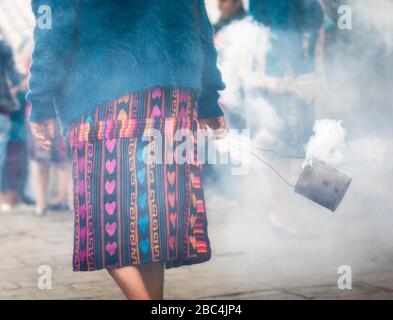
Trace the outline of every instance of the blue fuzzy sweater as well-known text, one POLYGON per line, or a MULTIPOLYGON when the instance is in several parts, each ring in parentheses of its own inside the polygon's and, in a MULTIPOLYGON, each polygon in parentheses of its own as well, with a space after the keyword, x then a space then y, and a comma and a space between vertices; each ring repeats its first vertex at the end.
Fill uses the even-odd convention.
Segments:
POLYGON ((204 0, 110 0, 32 0, 32 7, 38 23, 34 31, 35 47, 32 60, 29 89, 27 96, 32 105, 30 120, 36 122, 58 117, 64 128, 83 114, 90 111, 96 106, 127 93, 159 86, 174 86, 195 89, 199 92, 198 105, 198 114, 199 118, 217 117, 223 114, 218 104, 219 90, 225 89, 217 65, 217 55, 212 41, 213 31, 207 15, 204 0), (43 12, 44 5, 51 7, 52 28, 39 28, 48 22, 43 12))

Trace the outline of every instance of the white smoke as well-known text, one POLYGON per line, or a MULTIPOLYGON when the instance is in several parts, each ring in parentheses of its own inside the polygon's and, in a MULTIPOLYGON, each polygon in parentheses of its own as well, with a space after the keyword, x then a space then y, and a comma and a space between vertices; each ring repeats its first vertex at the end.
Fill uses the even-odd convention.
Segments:
POLYGON ((265 73, 265 68, 266 62, 265 58, 269 47, 269 30, 249 17, 232 23, 228 26, 223 28, 217 36, 216 41, 220 69, 223 75, 223 78, 226 84, 226 90, 223 91, 221 101, 226 109, 232 112, 243 114, 245 108, 242 100, 245 95, 244 90, 248 90, 253 87, 252 81, 258 76, 265 73))
POLYGON ((332 166, 337 167, 343 164, 345 156, 346 144, 346 131, 342 125, 342 121, 326 119, 316 121, 313 129, 315 134, 311 137, 306 147, 306 162, 310 162, 313 158, 317 158, 332 166))
MULTIPOLYGON (((294 273, 287 267, 295 264, 298 257, 305 269, 320 274, 324 271, 331 272, 338 264, 350 262, 357 270, 375 258, 374 267, 383 267, 378 258, 381 251, 391 252, 393 240, 391 230, 393 204, 391 200, 391 191, 393 187, 393 128, 390 121, 393 117, 392 98, 393 50, 393 26, 392 11, 393 1, 385 0, 367 1, 349 0, 353 13, 353 30, 336 30, 335 38, 323 53, 324 67, 317 80, 323 83, 325 89, 317 91, 316 118, 314 133, 306 147, 306 158, 316 157, 339 169, 354 179, 335 215, 326 215, 326 210, 296 194, 273 173, 271 169, 255 161, 251 165, 251 173, 239 179, 224 174, 220 184, 213 187, 208 203, 212 211, 232 201, 240 201, 235 205, 225 209, 226 215, 218 214, 220 235, 231 250, 242 252, 248 250, 257 258, 259 253, 267 262, 274 256, 280 261, 272 265, 290 278, 294 273), (301 229, 306 237, 310 230, 317 234, 315 241, 278 236, 268 218, 272 212, 277 212, 292 225, 306 227, 301 229), (228 195, 215 201, 213 197, 228 185, 234 186, 228 195), (308 259, 310 255, 323 258, 323 265, 308 259), (288 249, 286 258, 281 257, 284 247, 288 249)), ((258 81, 265 76, 266 55, 269 50, 269 30, 251 20, 247 19, 234 23, 218 34, 219 65, 228 88, 222 95, 222 103, 228 111, 239 115, 247 120, 245 126, 252 131, 253 144, 274 150, 280 141, 279 133, 286 122, 272 105, 268 103, 262 90, 258 90, 258 81)), ((276 155, 265 159, 293 184, 302 170, 302 161, 276 160, 276 155), (289 172, 293 164, 297 172, 289 172)), ((253 274, 256 269, 242 265, 247 274, 253 274)), ((300 283, 309 276, 303 274, 300 283)))
MULTIPOLYGON (((260 83, 265 74, 266 66, 266 57, 270 49, 270 30, 248 16, 247 18, 234 22, 220 31, 216 39, 216 43, 219 59, 219 66, 226 84, 226 90, 222 92, 221 103, 227 112, 244 120, 243 127, 251 129, 254 142, 269 147, 280 143, 278 136, 284 125, 283 121, 274 108, 265 98, 265 94, 261 87, 260 83)), ((238 127, 237 123, 234 127, 238 127)))
POLYGON ((361 1, 357 0, 355 1, 351 0, 351 5, 355 19, 362 27, 375 35, 374 39, 379 42, 385 45, 388 50, 392 52, 393 46, 393 1, 389 0, 373 0, 372 4, 368 1, 361 1))

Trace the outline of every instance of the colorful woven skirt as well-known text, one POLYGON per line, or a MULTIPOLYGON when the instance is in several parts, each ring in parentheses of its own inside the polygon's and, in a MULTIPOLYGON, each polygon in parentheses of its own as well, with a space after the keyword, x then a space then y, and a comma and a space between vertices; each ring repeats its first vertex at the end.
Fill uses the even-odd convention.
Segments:
POLYGON ((90 271, 153 263, 165 263, 166 269, 176 267, 204 262, 210 259, 211 252, 207 230, 207 220, 201 178, 200 166, 195 161, 169 161, 174 152, 184 141, 177 138, 177 132, 189 132, 192 137, 194 151, 197 147, 196 134, 197 126, 196 95, 193 91, 174 88, 157 87, 152 89, 128 94, 104 105, 98 106, 90 115, 85 115, 70 127, 71 154, 73 163, 74 204, 75 216, 73 267, 74 271, 90 271), (164 155, 162 162, 158 161, 157 153, 164 155))

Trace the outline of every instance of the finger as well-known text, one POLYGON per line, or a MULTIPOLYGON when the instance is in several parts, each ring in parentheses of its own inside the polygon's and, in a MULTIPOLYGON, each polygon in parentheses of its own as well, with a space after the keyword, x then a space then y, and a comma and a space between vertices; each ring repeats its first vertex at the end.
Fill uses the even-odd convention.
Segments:
POLYGON ((229 127, 225 120, 224 119, 224 123, 222 125, 223 129, 227 132, 229 131, 229 127))
POLYGON ((43 136, 38 136, 40 137, 34 137, 34 140, 39 144, 51 145, 52 143, 52 141, 43 136))
POLYGON ((221 124, 219 123, 215 123, 212 125, 212 129, 217 130, 219 130, 223 128, 221 124))
POLYGON ((33 137, 36 141, 42 142, 48 140, 46 136, 43 134, 39 132, 34 132, 36 133, 32 133, 33 137))
POLYGON ((215 129, 214 134, 215 132, 214 137, 217 141, 218 140, 224 139, 227 135, 228 131, 223 128, 216 130, 215 129))
POLYGON ((38 147, 44 150, 45 151, 50 151, 51 147, 52 147, 52 143, 48 140, 44 141, 37 141, 37 143, 38 147))
POLYGON ((50 146, 44 145, 46 146, 41 146, 41 147, 44 151, 49 152, 51 150, 51 146, 50 146))
POLYGON ((200 120, 199 123, 200 129, 205 130, 207 130, 207 124, 205 120, 200 120))
POLYGON ((227 136, 227 132, 223 132, 217 135, 217 140, 221 140, 226 138, 227 136))
POLYGON ((49 139, 53 139, 55 134, 55 125, 54 121, 50 120, 47 124, 46 128, 47 136, 49 139))
POLYGON ((38 126, 36 124, 32 123, 30 123, 29 126, 32 133, 37 132, 39 132, 40 131, 38 126))
POLYGON ((31 126, 31 133, 33 137, 37 139, 41 138, 45 138, 45 134, 44 130, 41 129, 43 128, 36 126, 31 126))
POLYGON ((200 130, 202 133, 204 137, 208 137, 209 134, 208 129, 207 123, 204 121, 199 121, 199 124, 200 130))
POLYGON ((227 126, 226 122, 222 122, 217 129, 218 130, 225 132, 228 132, 229 131, 229 127, 227 126))

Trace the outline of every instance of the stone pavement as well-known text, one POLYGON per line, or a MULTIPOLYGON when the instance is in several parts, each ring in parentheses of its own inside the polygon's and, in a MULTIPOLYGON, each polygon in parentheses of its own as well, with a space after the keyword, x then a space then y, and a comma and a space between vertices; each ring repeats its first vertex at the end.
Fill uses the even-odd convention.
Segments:
MULTIPOLYGON (((218 199, 220 211, 211 209, 209 213, 209 230, 213 251, 213 259, 207 263, 168 270, 166 274, 165 287, 165 299, 172 299, 393 299, 393 266, 392 241, 374 235, 366 238, 356 238, 349 232, 342 233, 335 227, 314 238, 293 239, 274 233, 262 215, 249 213, 236 208, 236 203, 224 205, 222 200, 218 199), (338 275, 337 270, 340 265, 349 265, 352 269, 352 290, 340 290, 337 285, 338 275), (325 234, 335 234, 334 241, 325 234), (345 238, 337 236, 345 233, 345 238)), ((105 271, 89 273, 72 273, 71 268, 72 236, 72 215, 68 213, 54 213, 44 218, 38 218, 26 210, 9 213, 0 213, 0 254, 2 263, 0 265, 0 299, 123 299, 122 295, 105 271), (42 265, 50 266, 52 270, 52 290, 39 290, 37 283, 39 277, 38 268, 42 265)), ((212 199, 211 208, 216 203, 212 199)), ((387 224, 387 231, 391 224, 387 224)))

